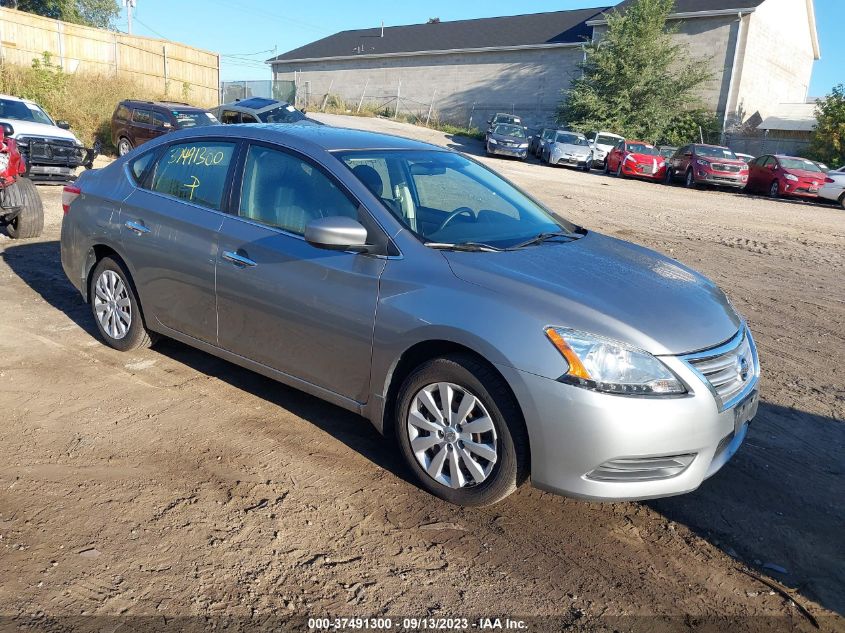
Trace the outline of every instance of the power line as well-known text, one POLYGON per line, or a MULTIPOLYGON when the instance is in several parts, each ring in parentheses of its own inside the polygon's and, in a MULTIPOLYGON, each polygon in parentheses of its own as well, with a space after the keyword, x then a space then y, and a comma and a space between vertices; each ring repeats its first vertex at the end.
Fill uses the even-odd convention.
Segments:
POLYGON ((321 33, 331 33, 331 31, 319 26, 293 18, 269 12, 262 9, 258 9, 230 0, 223 1, 219 0, 212 0, 214 3, 229 9, 233 6, 237 7, 245 11, 279 20, 283 22, 290 22, 306 28, 309 28, 321 33))

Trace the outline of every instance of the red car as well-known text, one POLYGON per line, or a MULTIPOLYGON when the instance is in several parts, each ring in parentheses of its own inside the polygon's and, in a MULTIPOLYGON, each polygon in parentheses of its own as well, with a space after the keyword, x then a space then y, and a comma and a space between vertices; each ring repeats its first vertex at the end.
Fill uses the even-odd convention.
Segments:
POLYGON ((627 176, 656 180, 664 180, 666 172, 666 163, 664 158, 653 145, 641 141, 629 140, 622 140, 608 154, 605 167, 605 173, 613 173, 618 177, 627 176))
POLYGON ((687 187, 693 188, 699 185, 711 185, 744 188, 748 181, 749 165, 740 159, 729 149, 725 147, 701 144, 693 144, 679 148, 667 162, 666 183, 670 184, 681 177, 687 187))
POLYGON ((750 162, 750 174, 746 190, 765 193, 774 198, 781 196, 791 196, 817 198, 819 189, 825 184, 826 175, 817 164, 812 161, 803 158, 775 155, 763 155, 750 162))

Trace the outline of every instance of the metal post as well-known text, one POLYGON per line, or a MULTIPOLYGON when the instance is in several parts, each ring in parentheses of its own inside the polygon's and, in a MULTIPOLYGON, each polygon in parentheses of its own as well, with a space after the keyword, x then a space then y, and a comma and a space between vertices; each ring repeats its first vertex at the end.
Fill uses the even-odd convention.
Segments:
POLYGON ((431 101, 430 105, 426 119, 426 127, 428 127, 435 99, 437 93, 437 89, 435 88, 433 92, 431 101))
POLYGON ((397 95, 396 99, 397 101, 393 119, 397 119, 398 117, 399 109, 400 105, 401 91, 401 78, 398 83, 397 90, 397 95))
POLYGON ((332 78, 330 82, 330 85, 328 90, 324 98, 323 105, 322 103, 321 111, 325 111, 325 110, 327 103, 329 97, 333 86, 334 78, 332 78))
POLYGON ((357 108, 356 113, 360 113, 360 109, 361 109, 365 94, 367 87, 368 87, 369 79, 367 78, 364 89, 362 91, 361 97, 357 108))
POLYGON ((168 93, 169 84, 168 73, 168 60, 166 44, 162 44, 163 62, 163 70, 165 97, 168 93))

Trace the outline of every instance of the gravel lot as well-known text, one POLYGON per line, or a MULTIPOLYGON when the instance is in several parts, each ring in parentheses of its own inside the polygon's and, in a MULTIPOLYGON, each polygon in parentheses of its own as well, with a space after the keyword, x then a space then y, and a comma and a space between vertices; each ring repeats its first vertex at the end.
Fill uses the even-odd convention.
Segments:
MULTIPOLYGON (((256 629, 275 621, 313 616, 551 616, 582 630, 703 630, 714 615, 733 630, 845 630, 845 371, 845 213, 833 207, 630 181, 509 160, 481 158, 576 223, 657 249, 709 275, 727 292, 756 335, 763 365, 762 406, 744 447, 730 464, 693 494, 646 503, 592 504, 545 494, 527 486, 494 508, 461 509, 439 502, 411 484, 395 449, 357 416, 177 343, 164 341, 151 350, 123 355, 99 343, 88 308, 65 279, 59 263, 60 187, 40 186, 47 216, 42 238, 17 242, 0 235, 0 562, 0 627, 21 624, 57 631, 67 617, 155 616, 147 623, 182 617, 231 625, 231 630, 256 629)), ((325 116, 334 124, 395 132, 478 154, 482 144, 384 120, 325 116)))

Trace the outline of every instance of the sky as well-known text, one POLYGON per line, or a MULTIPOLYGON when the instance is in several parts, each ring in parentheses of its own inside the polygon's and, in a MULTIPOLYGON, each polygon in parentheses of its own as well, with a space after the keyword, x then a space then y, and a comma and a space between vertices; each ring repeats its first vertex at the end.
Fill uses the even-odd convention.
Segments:
MULTIPOLYGON (((343 30, 398 25, 425 22, 428 18, 439 17, 442 21, 612 5, 615 0, 539 0, 516 2, 512 0, 429 0, 425 3, 396 0, 323 0, 280 2, 260 0, 136 0, 137 7, 134 14, 133 33, 172 40, 221 53, 221 80, 271 79, 270 67, 263 60, 343 30)), ((816 13, 822 59, 815 63, 809 96, 823 96, 836 84, 845 83, 845 40, 842 30, 845 19, 845 0, 815 0, 816 13)), ((126 31, 125 11, 117 26, 126 31)))

